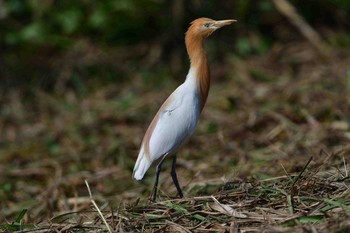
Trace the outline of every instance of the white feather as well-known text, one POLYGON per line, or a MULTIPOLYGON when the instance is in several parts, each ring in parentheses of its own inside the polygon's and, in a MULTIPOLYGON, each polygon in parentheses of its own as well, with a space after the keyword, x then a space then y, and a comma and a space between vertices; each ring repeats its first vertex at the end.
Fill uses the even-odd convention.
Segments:
POLYGON ((143 146, 142 146, 137 160, 135 164, 134 171, 133 175, 136 180, 141 180, 143 177, 146 171, 148 170, 152 163, 151 161, 147 159, 147 158, 144 154, 144 150, 143 146))
POLYGON ((184 83, 177 88, 169 97, 171 101, 165 108, 160 110, 158 120, 150 138, 149 147, 150 154, 149 155, 150 161, 145 154, 144 147, 142 144, 135 166, 133 175, 136 180, 142 179, 144 175, 149 168, 153 161, 158 159, 165 154, 170 155, 174 155, 193 133, 197 125, 200 112, 200 98, 197 82, 195 75, 196 73, 194 69, 190 69, 189 73, 184 83))

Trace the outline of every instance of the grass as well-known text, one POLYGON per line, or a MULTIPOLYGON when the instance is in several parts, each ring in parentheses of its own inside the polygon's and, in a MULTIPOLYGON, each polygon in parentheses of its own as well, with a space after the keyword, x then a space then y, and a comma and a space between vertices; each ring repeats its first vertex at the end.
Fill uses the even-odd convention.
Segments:
POLYGON ((344 232, 350 231, 350 196, 349 187, 350 119, 348 77, 349 51, 332 51, 332 59, 319 60, 310 47, 301 43, 274 48, 265 56, 248 58, 244 60, 231 54, 222 64, 212 62, 213 83, 209 98, 195 135, 181 151, 178 160, 179 183, 184 187, 185 198, 181 199, 171 196, 176 193, 169 174, 169 164, 165 164, 160 181, 159 202, 149 203, 148 198, 152 189, 154 169, 150 170, 142 183, 131 179, 132 170, 145 128, 162 101, 176 85, 175 80, 158 82, 157 91, 153 90, 144 77, 98 88, 86 87, 84 94, 69 88, 63 93, 52 93, 39 90, 15 90, 6 94, 1 100, 0 151, 0 229, 4 231, 23 232, 50 232, 54 231, 77 232, 107 232, 109 227, 112 231, 127 232, 344 232), (86 185, 85 180, 89 183, 91 195, 86 185))
MULTIPOLYGON (((58 215, 46 222, 35 225, 20 224, 27 210, 22 211, 13 223, 1 225, 2 229, 29 232, 40 229, 42 233, 54 230, 81 231, 100 230, 105 231, 109 228, 119 232, 140 231, 140 232, 151 231, 200 232, 258 232, 263 230, 267 232, 302 232, 317 229, 317 232, 345 232, 349 230, 350 224, 349 218, 350 210, 349 176, 346 176, 347 164, 339 164, 339 169, 331 169, 327 163, 312 166, 308 163, 303 171, 298 174, 292 174, 261 180, 233 180, 222 185, 217 185, 217 191, 211 195, 194 196, 182 199, 170 198, 163 195, 158 203, 145 203, 133 202, 120 204, 117 209, 110 209, 110 204, 106 204, 101 208, 103 213, 97 214, 101 210, 95 204, 89 211, 85 210, 58 215)), ((89 208, 89 198, 84 198, 85 202, 74 203, 78 206, 83 205, 89 208)), ((332 153, 331 157, 337 156, 332 153)))

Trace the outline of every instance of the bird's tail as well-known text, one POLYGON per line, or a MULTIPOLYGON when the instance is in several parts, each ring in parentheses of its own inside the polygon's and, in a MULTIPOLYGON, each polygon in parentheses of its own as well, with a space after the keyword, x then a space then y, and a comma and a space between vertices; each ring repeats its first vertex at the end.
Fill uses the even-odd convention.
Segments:
POLYGON ((152 163, 146 156, 142 147, 141 149, 134 167, 133 173, 133 177, 137 180, 141 180, 144 176, 144 175, 147 171, 151 165, 152 163))

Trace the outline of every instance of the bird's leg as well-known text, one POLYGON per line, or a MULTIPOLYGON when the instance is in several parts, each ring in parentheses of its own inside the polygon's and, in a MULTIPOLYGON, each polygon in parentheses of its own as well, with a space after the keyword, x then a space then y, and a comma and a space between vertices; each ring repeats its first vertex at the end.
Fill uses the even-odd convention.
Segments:
POLYGON ((161 169, 161 167, 164 161, 167 156, 167 154, 165 154, 159 163, 156 168, 156 178, 154 186, 152 195, 150 200, 153 202, 157 201, 156 200, 157 191, 158 187, 158 182, 161 169))
POLYGON ((179 184, 178 181, 176 171, 176 161, 177 155, 175 154, 173 158, 171 173, 172 179, 173 179, 173 183, 175 184, 178 194, 180 198, 183 198, 183 194, 179 184))

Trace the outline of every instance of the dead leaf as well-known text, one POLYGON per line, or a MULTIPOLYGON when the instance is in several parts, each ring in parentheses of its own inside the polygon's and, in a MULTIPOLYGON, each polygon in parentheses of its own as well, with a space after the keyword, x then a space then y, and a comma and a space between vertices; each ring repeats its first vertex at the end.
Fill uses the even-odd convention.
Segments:
POLYGON ((215 204, 210 205, 210 206, 212 209, 217 211, 221 213, 226 215, 235 217, 240 218, 247 218, 248 216, 235 210, 231 207, 227 205, 223 204, 222 204, 213 196, 211 196, 215 203, 215 204))

